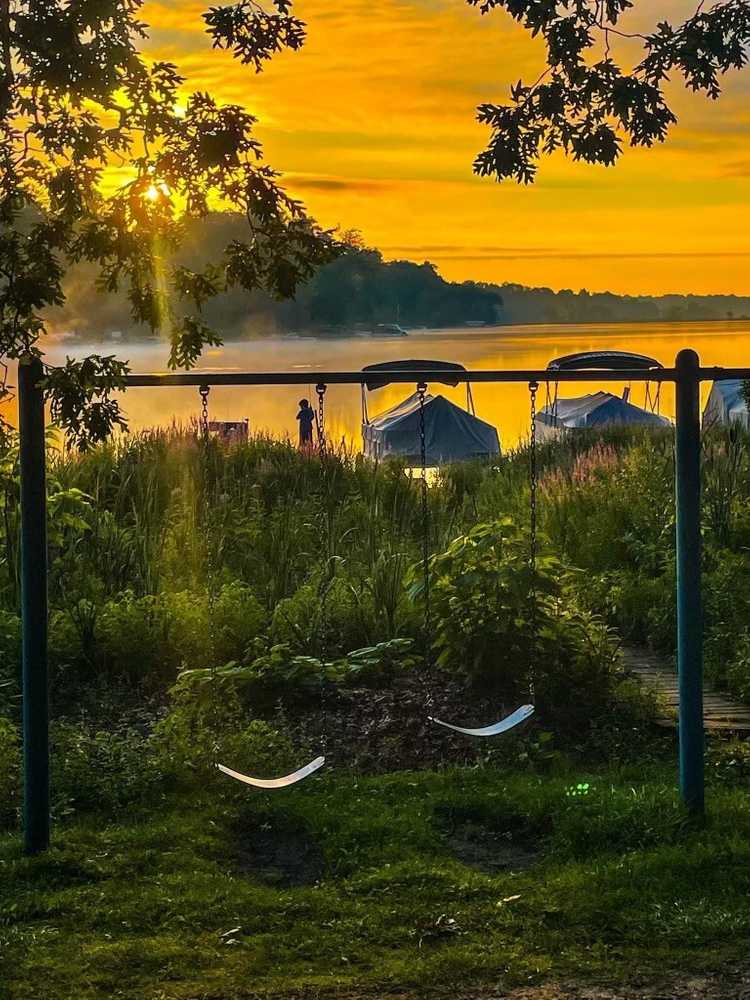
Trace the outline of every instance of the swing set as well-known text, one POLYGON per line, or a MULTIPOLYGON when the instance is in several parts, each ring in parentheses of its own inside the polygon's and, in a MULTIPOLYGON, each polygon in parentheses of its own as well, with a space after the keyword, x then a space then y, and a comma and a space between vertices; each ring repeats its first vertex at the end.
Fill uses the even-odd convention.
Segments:
MULTIPOLYGON (((680 351, 674 367, 645 371, 641 368, 563 368, 556 370, 481 370, 450 373, 452 380, 468 383, 520 383, 529 386, 531 407, 530 466, 530 605, 533 616, 535 597, 537 448, 535 432, 536 398, 538 385, 563 382, 650 382, 676 385, 675 457, 677 569, 677 608, 680 793, 691 813, 704 812, 704 754, 702 668, 700 476, 700 383, 724 379, 750 379, 750 368, 702 368, 694 350, 680 351)), ((21 569, 24 778, 24 846, 28 853, 38 853, 49 846, 49 723, 47 645, 47 579, 45 449, 44 367, 33 357, 18 364, 21 489, 21 569)), ((199 388, 203 404, 202 425, 206 440, 209 432, 208 395, 211 386, 306 385, 308 374, 284 371, 249 373, 128 374, 125 387, 191 386, 199 388)), ((428 482, 424 426, 424 399, 429 382, 444 382, 446 372, 439 369, 407 370, 393 369, 386 373, 389 382, 416 385, 420 400, 420 454, 426 660, 430 649, 430 571, 428 482)), ((534 712, 533 669, 529 686, 529 702, 506 717, 484 727, 468 728, 430 716, 432 723, 475 739, 500 736, 526 721, 534 712)), ((222 773, 258 789, 281 789, 302 781, 325 765, 322 753, 297 771, 272 779, 252 778, 217 762, 222 773)), ((365 372, 319 373, 317 427, 319 452, 326 452, 324 401, 328 385, 363 385, 369 377, 365 372)), ((209 568, 209 591, 213 585, 209 568)))

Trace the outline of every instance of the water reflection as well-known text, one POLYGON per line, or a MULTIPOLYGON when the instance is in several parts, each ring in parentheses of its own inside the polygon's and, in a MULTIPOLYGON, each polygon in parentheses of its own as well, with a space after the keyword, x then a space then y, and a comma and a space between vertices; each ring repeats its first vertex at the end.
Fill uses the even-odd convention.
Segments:
MULTIPOLYGON (((297 402, 304 397, 315 399, 316 371, 357 370, 367 364, 407 358, 456 361, 470 368, 542 368, 555 356, 601 348, 629 350, 652 356, 670 367, 678 350, 692 346, 706 365, 740 366, 750 364, 750 323, 731 322, 705 324, 636 324, 611 326, 564 326, 501 328, 483 331, 460 329, 414 332, 404 341, 351 338, 342 340, 281 338, 235 344, 209 352, 201 367, 215 371, 258 371, 285 370, 310 372, 309 386, 214 388, 211 393, 211 416, 222 421, 249 418, 251 431, 267 431, 276 436, 296 437, 297 402)), ((176 421, 187 422, 199 414, 198 390, 189 388, 130 389, 123 403, 133 430, 176 421)), ((473 386, 477 415, 497 426, 505 448, 528 435, 529 403, 526 386, 480 384, 473 386)), ((343 439, 359 447, 361 410, 359 386, 331 386, 326 395, 327 426, 333 439, 343 439)), ((166 348, 160 344, 149 344, 99 345, 53 346, 48 353, 51 362, 63 361, 65 354, 81 355, 95 351, 129 358, 133 371, 165 371, 166 348)), ((390 386, 369 395, 368 406, 371 417, 392 405, 411 391, 410 386, 390 386)), ((674 415, 674 390, 666 385, 662 394, 662 413, 674 415)), ((442 387, 438 390, 463 406, 465 389, 442 387)), ((562 395, 577 395, 603 387, 593 382, 590 387, 562 387, 562 395)), ((636 385, 631 398, 638 406, 643 404, 643 386, 636 385)), ((608 385, 614 393, 624 387, 608 385)))

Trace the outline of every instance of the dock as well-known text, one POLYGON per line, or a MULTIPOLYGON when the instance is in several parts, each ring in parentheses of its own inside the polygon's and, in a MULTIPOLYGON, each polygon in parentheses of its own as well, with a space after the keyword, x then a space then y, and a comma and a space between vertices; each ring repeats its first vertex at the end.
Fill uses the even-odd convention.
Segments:
MULTIPOLYGON (((668 657, 644 647, 626 645, 621 648, 621 658, 626 671, 656 693, 660 706, 658 724, 676 729, 679 698, 676 668, 668 657)), ((728 695, 715 691, 710 684, 704 682, 704 724, 706 729, 740 733, 750 733, 750 706, 728 695)))

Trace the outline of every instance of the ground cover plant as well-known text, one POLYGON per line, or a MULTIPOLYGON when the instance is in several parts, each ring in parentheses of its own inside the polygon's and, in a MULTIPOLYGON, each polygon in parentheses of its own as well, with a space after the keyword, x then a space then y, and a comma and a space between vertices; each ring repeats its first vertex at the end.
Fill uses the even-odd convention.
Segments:
MULTIPOLYGON (((674 735, 653 726, 654 704, 620 668, 616 647, 623 638, 671 648, 673 628, 672 454, 670 436, 620 433, 547 445, 540 450, 540 554, 533 578, 528 565, 528 454, 523 447, 494 463, 446 467, 429 491, 431 633, 424 635, 419 487, 398 462, 376 466, 345 450, 321 458, 269 439, 206 447, 188 427, 121 438, 81 455, 58 451, 50 439, 53 850, 41 859, 21 858, 17 830, 20 795, 17 450, 13 435, 4 436, 0 461, 0 760, 0 974, 12 997, 236 997, 309 988, 405 989, 439 982, 527 984, 567 975, 583 980, 623 980, 632 970, 706 969, 741 955, 748 942, 748 756, 743 742, 714 740, 708 748, 709 817, 705 828, 691 826, 676 799, 674 735), (526 701, 531 680, 538 712, 531 726, 480 747, 429 725, 427 713, 478 725, 526 701), (217 760, 266 777, 292 769, 324 750, 330 766, 316 778, 276 797, 254 795, 215 772, 217 760)), ((704 470, 708 666, 712 679, 741 694, 748 681, 746 590, 747 444, 742 433, 707 434, 704 470)))

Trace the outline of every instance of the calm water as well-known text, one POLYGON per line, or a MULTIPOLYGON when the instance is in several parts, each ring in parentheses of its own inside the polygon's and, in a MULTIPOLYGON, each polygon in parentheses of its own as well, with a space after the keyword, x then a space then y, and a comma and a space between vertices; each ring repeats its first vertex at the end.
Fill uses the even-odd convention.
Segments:
MULTIPOLYGON (((598 348, 630 350, 655 357, 665 365, 671 365, 678 350, 686 346, 697 350, 704 364, 750 365, 750 322, 723 323, 510 327, 487 330, 451 329, 411 333, 409 339, 274 339, 231 345, 209 353, 202 367, 216 371, 310 371, 310 387, 214 388, 211 394, 211 415, 217 419, 249 418, 252 430, 266 430, 277 436, 296 435, 296 403, 303 395, 313 399, 317 370, 358 370, 365 364, 408 358, 457 361, 469 368, 543 368, 553 357, 598 348)), ((478 415, 497 426, 504 446, 512 445, 528 433, 528 393, 524 385, 476 385, 473 390, 478 415)), ((199 410, 198 391, 190 388, 131 389, 123 402, 133 429, 195 417, 199 410)), ((332 434, 358 443, 361 414, 359 387, 331 386, 326 397, 328 429, 332 434)), ((167 352, 163 345, 141 344, 67 346, 67 353, 82 354, 97 351, 129 358, 133 371, 149 372, 164 371, 167 352)), ((369 394, 369 414, 379 413, 409 393, 409 386, 394 386, 369 394)), ((673 389, 665 385, 661 412, 672 417, 674 409, 673 389)), ((465 390, 442 387, 438 390, 460 403, 465 400, 465 390)), ((66 349, 54 347, 49 351, 50 361, 62 360, 66 349)), ((572 387, 562 395, 578 395, 599 387, 593 382, 590 389, 572 387)), ((643 402, 643 386, 637 385, 631 398, 639 405, 643 402)))

